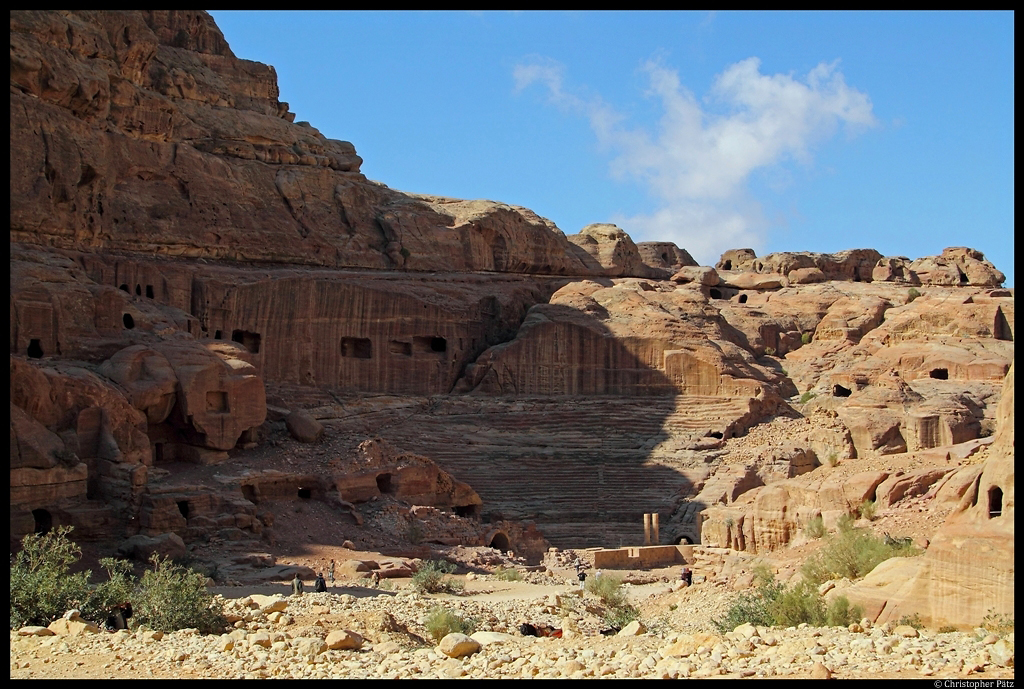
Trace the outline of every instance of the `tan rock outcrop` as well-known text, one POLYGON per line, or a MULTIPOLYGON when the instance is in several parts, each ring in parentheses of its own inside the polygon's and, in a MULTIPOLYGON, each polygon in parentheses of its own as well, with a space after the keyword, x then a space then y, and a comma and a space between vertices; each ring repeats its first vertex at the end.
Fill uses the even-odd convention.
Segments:
POLYGON ((574 252, 595 274, 610 277, 642 277, 663 278, 669 275, 669 269, 655 268, 645 263, 637 246, 623 230, 614 225, 597 223, 585 226, 578 234, 566 237, 572 244, 582 250, 574 252))

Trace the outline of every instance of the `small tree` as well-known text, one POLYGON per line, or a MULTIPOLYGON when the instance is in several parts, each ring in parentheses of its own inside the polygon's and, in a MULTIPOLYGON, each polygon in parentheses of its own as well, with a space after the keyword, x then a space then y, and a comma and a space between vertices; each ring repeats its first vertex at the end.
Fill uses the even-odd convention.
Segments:
POLYGON ((74 527, 60 526, 44 534, 28 534, 22 540, 22 548, 12 559, 10 574, 10 629, 16 629, 29 624, 44 626, 59 618, 70 609, 81 607, 89 597, 89 571, 71 573, 71 567, 81 558, 81 549, 67 537, 74 527))
POLYGON ((154 568, 145 572, 141 581, 141 590, 136 597, 134 615, 138 623, 144 623, 156 630, 167 631, 189 628, 194 628, 204 633, 222 632, 227 623, 222 606, 206 589, 204 576, 173 563, 154 554, 151 560, 154 568))
POLYGON ((458 593, 464 588, 460 582, 446 580, 446 575, 453 573, 456 569, 455 565, 447 561, 426 561, 412 577, 412 583, 415 589, 422 593, 458 593))

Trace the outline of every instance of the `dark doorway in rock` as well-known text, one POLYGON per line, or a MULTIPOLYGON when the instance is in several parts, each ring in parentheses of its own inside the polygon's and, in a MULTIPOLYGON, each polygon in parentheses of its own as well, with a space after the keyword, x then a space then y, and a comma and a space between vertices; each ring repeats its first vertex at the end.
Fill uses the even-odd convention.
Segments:
POLYGON ((988 514, 989 518, 993 518, 1000 517, 1002 512, 1003 491, 997 486, 992 486, 988 492, 988 514))
POLYGON ((934 379, 943 380, 948 380, 949 377, 947 368, 937 368, 929 371, 929 377, 934 379))
POLYGON ((708 433, 708 437, 711 437, 717 439, 722 439, 723 437, 723 432, 713 431, 708 433))
POLYGON ((1001 307, 996 310, 993 332, 993 337, 998 340, 1013 341, 1012 331, 1001 307))
POLYGON ((512 549, 507 535, 502 532, 498 532, 493 536, 488 544, 489 547, 494 548, 500 551, 506 552, 512 549))
POLYGON ((721 299, 722 295, 721 291, 715 288, 711 288, 709 291, 709 294, 712 299, 721 299))
POLYGON ((132 329, 135 327, 134 318, 128 312, 123 315, 123 324, 126 329, 132 329))
POLYGON ((164 459, 164 452, 163 443, 155 443, 153 447, 153 458, 154 464, 162 462, 164 459))
POLYGON ((177 506, 180 513, 186 520, 189 518, 189 504, 187 500, 177 501, 177 506))
POLYGON ((454 511, 457 516, 468 518, 478 518, 480 513, 480 505, 466 505, 464 506, 454 506, 454 511))
POLYGON ((142 290, 141 285, 137 284, 135 288, 135 293, 138 297, 142 295, 142 290))
POLYGON ((744 294, 739 296, 738 302, 741 303, 746 303, 748 298, 748 296, 744 294))
POLYGON ((731 264, 731 260, 726 260, 723 264, 723 269, 726 270, 731 270, 732 268, 731 264))
POLYGON ((445 352, 447 347, 446 339, 441 337, 431 337, 430 347, 431 351, 439 353, 445 352))
POLYGON ((378 490, 381 494, 394 494, 395 490, 395 487, 392 482, 392 474, 388 473, 383 473, 376 476, 376 483, 378 490))
POLYGON ((850 389, 836 383, 833 387, 833 396, 838 397, 849 397, 852 393, 850 389))
POLYGON ((27 356, 30 358, 41 358, 44 353, 41 347, 39 339, 31 339, 27 351, 27 356))
POLYGON ((675 539, 674 543, 677 545, 688 545, 693 544, 691 540, 688 536, 684 535, 680 535, 675 539))
POLYGON ((219 340, 223 339, 222 338, 222 331, 220 330, 216 330, 214 335, 214 339, 219 340))
POLYGON ((668 253, 662 253, 661 255, 662 259, 666 264, 669 263, 668 253))
POLYGON ((126 284, 121 284, 119 288, 121 290, 125 292, 130 294, 130 289, 128 285, 126 284))
POLYGON ((34 520, 34 533, 39 534, 46 534, 53 528, 53 521, 51 513, 49 511, 40 508, 32 511, 32 515, 34 520))
POLYGON ((232 333, 232 341, 242 344, 250 353, 259 353, 261 341, 261 334, 242 330, 234 330, 232 333))
POLYGON ((341 353, 342 357, 351 358, 372 359, 372 343, 370 339, 366 338, 355 338, 347 337, 341 339, 341 353))
POLYGON ((396 341, 389 341, 389 353, 405 356, 412 356, 412 346, 410 342, 396 341))
POLYGON ((312 495, 311 489, 302 487, 299 487, 297 492, 298 498, 305 500, 311 499, 312 495))
POLYGON ((146 297, 149 298, 154 298, 154 289, 152 285, 147 285, 146 288, 146 297))
POLYGON ((241 487, 241 491, 244 498, 250 502, 257 504, 258 502, 256 487, 250 484, 242 484, 241 487))
POLYGON ((414 351, 422 353, 442 353, 446 351, 447 347, 447 342, 445 338, 437 336, 418 336, 413 338, 414 351))

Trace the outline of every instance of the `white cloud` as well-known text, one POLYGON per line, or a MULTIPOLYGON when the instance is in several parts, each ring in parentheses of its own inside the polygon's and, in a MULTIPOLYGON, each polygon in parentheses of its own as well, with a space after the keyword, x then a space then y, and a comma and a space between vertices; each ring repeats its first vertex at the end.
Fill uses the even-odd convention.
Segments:
POLYGON ((842 125, 850 135, 876 124, 869 96, 847 85, 836 63, 820 64, 802 78, 781 74, 763 75, 758 58, 749 58, 726 68, 716 79, 702 104, 680 82, 678 73, 653 61, 645 65, 652 96, 660 99, 663 113, 654 133, 624 126, 624 118, 598 98, 584 99, 565 89, 564 68, 553 60, 535 61, 515 67, 514 75, 517 92, 539 81, 547 88, 550 101, 562 109, 585 114, 600 143, 616 153, 609 167, 616 177, 638 179, 660 206, 654 212, 613 219, 637 240, 670 240, 687 249, 701 264, 713 264, 725 249, 749 246, 757 250, 764 245, 767 226, 760 205, 749 196, 748 183, 752 172, 790 160, 809 164, 814 145, 833 136, 842 125))

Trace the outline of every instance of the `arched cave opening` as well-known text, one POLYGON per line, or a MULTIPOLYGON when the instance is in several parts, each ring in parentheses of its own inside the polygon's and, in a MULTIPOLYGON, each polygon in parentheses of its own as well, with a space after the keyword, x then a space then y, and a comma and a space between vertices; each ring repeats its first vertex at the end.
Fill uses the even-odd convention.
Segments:
POLYGON ((34 520, 34 533, 39 534, 46 534, 53 528, 53 521, 51 513, 47 510, 40 508, 32 511, 32 515, 34 520))
POLYGON ((155 443, 153 446, 153 450, 152 452, 154 464, 162 462, 164 459, 164 450, 163 443, 155 443))
POLYGON ((151 299, 154 298, 154 289, 152 285, 147 285, 145 290, 146 292, 146 297, 151 299))
POLYGON ((123 316, 123 324, 126 329, 133 329, 135 326, 134 319, 130 313, 124 313, 123 316))
POLYGON ((435 352, 440 353, 446 352, 447 346, 446 339, 442 337, 431 337, 430 347, 431 351, 435 352))
POLYGON ((222 338, 222 331, 220 330, 216 330, 214 335, 214 339, 219 340, 223 339, 222 338))
POLYGON ((943 380, 948 380, 949 377, 947 368, 938 368, 932 369, 929 373, 929 377, 934 379, 943 380))
POLYGON ((723 264, 723 269, 726 270, 731 270, 732 268, 731 260, 725 260, 723 264))
POLYGON ((27 356, 30 358, 41 358, 44 353, 39 339, 31 339, 27 349, 27 356))
POLYGON ((674 544, 679 545, 691 545, 692 543, 691 539, 685 535, 680 535, 674 540, 674 544))
POLYGON ((721 432, 716 431, 712 431, 710 432, 709 432, 707 437, 711 437, 717 439, 723 439, 723 433, 721 432))
POLYGON ((497 532, 491 539, 487 546, 494 548, 502 552, 506 552, 512 549, 507 535, 502 532, 497 532))
POLYGON ((993 337, 998 340, 1013 341, 1012 331, 1001 307, 996 310, 993 332, 993 337))
POLYGON ((833 396, 838 397, 849 397, 852 393, 850 389, 838 384, 833 386, 833 396))
POLYGON ((138 297, 142 295, 142 289, 140 284, 135 285, 135 293, 138 297))
POLYGON ((312 496, 312 492, 310 488, 299 487, 297 492, 298 498, 305 500, 309 500, 312 496))
POLYGON ((457 516, 468 518, 477 518, 480 514, 480 505, 468 505, 460 506, 456 505, 453 509, 457 516))
POLYGON ((125 292, 130 294, 130 290, 129 286, 125 283, 124 283, 119 286, 119 289, 125 292))
POLYGON ((669 263, 668 253, 662 253, 661 255, 662 259, 665 263, 669 263))
POLYGON ((376 483, 378 490, 381 494, 394 494, 395 490, 392 480, 392 474, 388 473, 383 473, 376 476, 376 483))
POLYGON ((721 291, 715 288, 711 288, 709 291, 709 294, 712 299, 721 299, 722 295, 721 291))
POLYGON ((1003 492, 998 486, 994 486, 988 490, 988 517, 993 518, 1000 517, 1002 512, 1002 506, 1003 492))
POLYGON ((189 518, 189 504, 187 500, 177 501, 177 506, 180 513, 186 520, 189 518))
POLYGON ((738 302, 741 303, 746 303, 748 298, 748 296, 744 294, 743 294, 739 296, 738 302))
POLYGON ((245 499, 254 504, 258 503, 257 491, 255 486, 251 484, 244 484, 240 486, 242 494, 245 499))

